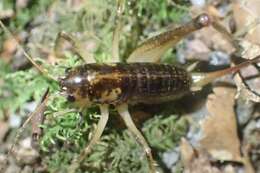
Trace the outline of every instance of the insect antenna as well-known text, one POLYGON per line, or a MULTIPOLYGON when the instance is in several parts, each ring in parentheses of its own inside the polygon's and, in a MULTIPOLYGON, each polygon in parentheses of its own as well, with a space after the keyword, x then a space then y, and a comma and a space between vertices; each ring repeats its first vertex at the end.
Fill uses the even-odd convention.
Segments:
POLYGON ((23 47, 17 40, 11 32, 4 24, 0 19, 0 25, 3 29, 5 33, 6 33, 13 39, 20 50, 22 50, 23 53, 26 58, 31 62, 33 66, 35 66, 37 70, 41 72, 42 74, 48 78, 52 79, 53 80, 57 81, 57 79, 53 76, 52 76, 48 73, 46 69, 45 69, 35 62, 35 60, 33 60, 33 58, 27 53, 23 47))
POLYGON ((192 90, 197 90, 201 88, 209 83, 210 83, 216 79, 225 75, 229 73, 233 73, 237 72, 242 68, 246 67, 254 63, 260 62, 260 55, 250 60, 248 60, 244 62, 229 68, 213 72, 205 73, 193 73, 192 76, 193 83, 192 86, 192 90))

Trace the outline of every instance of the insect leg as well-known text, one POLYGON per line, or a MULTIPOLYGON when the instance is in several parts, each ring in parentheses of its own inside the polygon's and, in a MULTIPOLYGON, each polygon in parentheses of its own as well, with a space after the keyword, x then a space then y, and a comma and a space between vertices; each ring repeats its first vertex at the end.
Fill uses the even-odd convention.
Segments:
POLYGON ((120 62, 119 52, 119 48, 120 34, 122 31, 122 14, 124 10, 125 7, 124 6, 125 1, 123 0, 117 0, 118 5, 117 6, 117 16, 116 25, 115 29, 113 33, 112 50, 112 62, 120 62))
POLYGON ((101 136, 107 123, 109 115, 109 106, 107 105, 100 105, 101 116, 99 122, 98 121, 97 127, 92 138, 86 148, 81 152, 79 157, 72 161, 72 163, 71 167, 70 167, 68 172, 72 173, 73 172, 79 167, 80 163, 84 160, 91 150, 92 147, 97 143, 101 136))
POLYGON ((164 53, 168 50, 174 46, 182 39, 189 34, 193 32, 209 25, 210 25, 210 17, 206 14, 201 14, 188 23, 180 27, 173 29, 171 29, 149 39, 136 48, 129 57, 127 61, 130 62, 158 62, 164 53))
POLYGON ((250 60, 243 62, 232 67, 227 68, 222 70, 206 73, 192 73, 192 77, 193 83, 191 89, 193 91, 200 90, 201 88, 214 80, 227 74, 238 72, 240 69, 248 66, 254 63, 258 63, 260 60, 260 55, 250 60))
POLYGON ((90 151, 92 147, 100 138, 103 132, 108 120, 109 114, 109 106, 107 105, 101 105, 100 107, 101 115, 100 119, 98 123, 96 131, 95 131, 93 136, 91 140, 88 145, 80 155, 80 157, 79 161, 82 161, 85 157, 90 151))
POLYGON ((157 164, 155 160, 153 158, 152 154, 151 149, 145 139, 141 133, 137 128, 134 123, 128 110, 128 106, 127 104, 123 104, 121 105, 116 107, 117 110, 120 115, 124 121, 127 127, 132 133, 136 138, 137 140, 142 146, 147 156, 149 162, 149 166, 152 173, 157 173, 156 168, 157 164))
POLYGON ((69 34, 63 31, 59 32, 56 38, 55 42, 54 51, 54 55, 59 58, 62 57, 63 57, 62 50, 62 46, 64 42, 64 40, 68 41, 71 45, 72 43, 73 50, 76 54, 82 58, 86 63, 94 63, 96 62, 92 53, 87 52, 86 49, 84 49, 80 43, 80 41, 76 39, 76 38, 69 34))

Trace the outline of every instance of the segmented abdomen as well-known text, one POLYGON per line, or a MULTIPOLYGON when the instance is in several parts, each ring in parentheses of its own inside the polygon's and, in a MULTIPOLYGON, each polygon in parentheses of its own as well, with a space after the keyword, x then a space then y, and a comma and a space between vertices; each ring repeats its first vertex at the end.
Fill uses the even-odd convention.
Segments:
POLYGON ((109 104, 117 104, 125 102, 136 103, 140 102, 147 103, 156 103, 169 100, 172 100, 181 96, 188 92, 190 88, 191 83, 191 79, 187 71, 179 67, 171 65, 147 63, 132 63, 130 64, 116 63, 114 64, 87 64, 83 66, 80 66, 78 71, 83 71, 87 84, 88 88, 84 87, 83 86, 82 91, 92 102, 102 104, 106 103, 109 104))
POLYGON ((182 68, 171 65, 160 64, 144 63, 137 63, 132 65, 127 69, 131 70, 128 81, 127 81, 130 86, 129 91, 131 90, 129 97, 129 101, 132 102, 158 103, 163 101, 172 100, 186 94, 189 90, 191 83, 191 79, 186 70, 182 69, 182 68))

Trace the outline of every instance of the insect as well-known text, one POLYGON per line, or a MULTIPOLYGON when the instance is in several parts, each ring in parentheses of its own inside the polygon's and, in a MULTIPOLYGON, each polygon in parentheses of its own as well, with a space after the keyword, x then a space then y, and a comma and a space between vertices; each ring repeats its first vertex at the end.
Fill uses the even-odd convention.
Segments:
MULTIPOLYGON (((153 157, 150 147, 143 136, 134 123, 128 110, 128 105, 140 103, 153 104, 177 99, 190 92, 201 88, 215 79, 228 73, 237 71, 243 67, 258 61, 259 57, 245 62, 233 67, 219 71, 208 73, 199 73, 193 74, 182 68, 174 65, 153 63, 159 60, 162 55, 170 48, 176 44, 180 40, 192 32, 210 25, 210 17, 206 14, 201 14, 183 26, 165 32, 149 39, 135 49, 128 59, 126 63, 117 62, 104 64, 94 63, 90 63, 76 67, 67 71, 65 76, 58 78, 50 77, 59 82, 62 93, 66 96, 68 101, 73 103, 80 108, 87 107, 94 105, 99 105, 101 116, 93 136, 86 148, 81 152, 80 156, 73 161, 70 172, 73 172, 89 153, 100 138, 108 120, 109 114, 109 105, 114 106, 125 123, 128 128, 136 138, 138 142, 143 148, 148 159, 150 172, 157 173, 157 164, 153 157)), ((27 58, 44 74, 50 76, 25 52, 27 58)), ((60 33, 59 36, 69 41, 74 42, 70 36, 64 33, 60 33)), ((113 45, 116 49, 119 45, 113 40, 113 45)), ((75 44, 72 44, 76 46, 75 50, 81 51, 80 47, 75 44)), ((114 40, 116 40, 117 33, 116 32, 114 40)), ((5 28, 1 22, 0 25, 5 28)), ((114 54, 118 57, 118 53, 114 54)))

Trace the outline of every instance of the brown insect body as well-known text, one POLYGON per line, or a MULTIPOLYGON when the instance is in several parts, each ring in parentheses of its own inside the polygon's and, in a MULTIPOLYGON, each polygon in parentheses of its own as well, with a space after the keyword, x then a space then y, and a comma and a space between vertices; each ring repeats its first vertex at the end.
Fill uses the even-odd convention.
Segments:
POLYGON ((109 64, 88 64, 76 67, 75 69, 69 71, 66 76, 62 79, 60 83, 63 89, 68 95, 68 100, 73 101, 80 104, 80 106, 85 106, 92 103, 97 104, 114 104, 114 105, 122 103, 156 103, 175 99, 180 97, 188 92, 191 86, 191 77, 185 69, 173 65, 149 63, 132 63, 128 64, 120 63, 113 63, 109 64))

